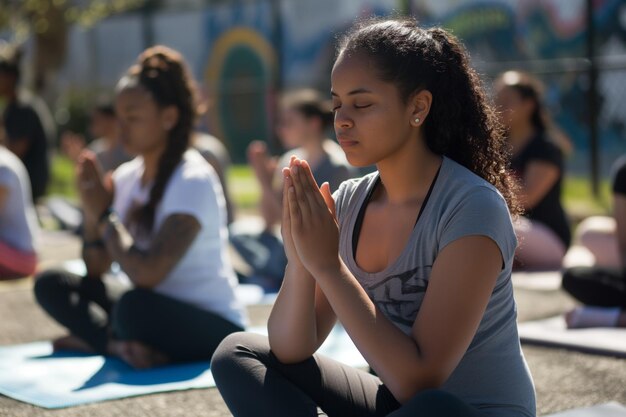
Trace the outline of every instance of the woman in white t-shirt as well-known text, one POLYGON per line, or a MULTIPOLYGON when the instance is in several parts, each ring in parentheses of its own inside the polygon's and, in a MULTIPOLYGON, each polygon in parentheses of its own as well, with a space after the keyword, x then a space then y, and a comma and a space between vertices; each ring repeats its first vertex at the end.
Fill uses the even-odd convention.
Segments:
POLYGON ((32 202, 28 173, 19 158, 7 149, 0 139, 0 280, 14 279, 28 276, 34 273, 37 261, 34 245, 34 236, 38 227, 35 211, 32 202))
POLYGON ((49 314, 70 331, 70 335, 55 341, 55 349, 74 349, 118 356, 137 368, 151 367, 162 363, 209 359, 217 345, 226 335, 242 329, 245 323, 244 311, 235 298, 236 279, 227 254, 226 215, 224 197, 215 172, 197 151, 188 148, 195 115, 192 79, 181 55, 167 47, 158 46, 145 51, 117 85, 116 112, 119 118, 124 147, 138 158, 119 167, 110 178, 104 179, 93 154, 84 152, 78 166, 78 183, 84 210, 84 235, 83 256, 87 269, 87 277, 80 277, 64 272, 48 272, 39 277, 34 292, 40 304, 49 314), (130 286, 102 277, 115 261, 130 280, 130 286))

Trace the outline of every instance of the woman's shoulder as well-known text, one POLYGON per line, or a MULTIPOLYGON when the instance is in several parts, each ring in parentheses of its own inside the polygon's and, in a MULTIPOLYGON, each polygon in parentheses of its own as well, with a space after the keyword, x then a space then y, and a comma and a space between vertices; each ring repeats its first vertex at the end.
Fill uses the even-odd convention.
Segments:
POLYGON ((180 181, 190 182, 209 183, 218 179, 214 169, 196 149, 190 148, 184 153, 180 163, 172 175, 171 179, 171 183, 176 183, 180 181))
POLYGON ((17 174, 26 173, 26 169, 24 166, 22 161, 12 152, 5 147, 0 144, 0 167, 5 167, 5 168, 14 172, 17 174))
POLYGON ((378 172, 376 171, 361 177, 348 179, 342 182, 333 194, 337 209, 338 215, 345 210, 349 209, 360 201, 361 197, 369 191, 378 178, 378 172))
POLYGON ((506 200, 495 186, 466 167, 451 159, 444 157, 440 175, 442 184, 438 187, 444 199, 465 204, 469 202, 474 202, 481 205, 495 205, 501 208, 507 209, 506 200))
POLYGON ((360 191, 367 191, 370 187, 377 179, 379 175, 378 171, 374 171, 363 176, 349 179, 342 182, 336 193, 349 194, 353 194, 360 191))
POLYGON ((131 160, 124 163, 117 167, 113 173, 114 179, 122 179, 140 171, 143 170, 143 159, 140 157, 136 157, 131 160))
POLYGON ((461 237, 473 235, 481 235, 489 237, 497 243, 501 250, 505 261, 512 257, 517 243, 512 224, 512 219, 505 199, 496 187, 467 168, 449 159, 445 159, 441 177, 443 182, 438 186, 439 194, 434 212, 439 216, 438 227, 442 234, 440 244, 441 249, 449 243, 461 237))

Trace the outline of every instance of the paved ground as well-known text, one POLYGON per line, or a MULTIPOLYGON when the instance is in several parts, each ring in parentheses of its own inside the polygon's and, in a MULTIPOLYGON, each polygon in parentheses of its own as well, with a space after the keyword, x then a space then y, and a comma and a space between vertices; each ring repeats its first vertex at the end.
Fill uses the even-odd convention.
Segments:
MULTIPOLYGON (((612 401, 617 401, 626 404, 626 360, 539 347, 524 346, 524 351, 536 384, 539 415, 612 401)), ((182 392, 159 394, 58 410, 46 410, 0 396, 0 417, 22 417, 90 417, 137 416, 167 417, 186 416, 223 417, 231 416, 215 388, 182 392)), ((49 339, 63 334, 63 330, 46 317, 34 303, 29 279, 0 285, 0 346, 49 339)), ((559 291, 538 291, 515 289, 520 321, 546 317, 565 311, 573 305, 572 300, 559 291)), ((78 243, 76 239, 62 234, 47 235, 43 242, 44 264, 51 267, 59 260, 78 257, 78 243)), ((267 320, 268 308, 250 308, 250 315, 254 325, 262 324, 267 320)))

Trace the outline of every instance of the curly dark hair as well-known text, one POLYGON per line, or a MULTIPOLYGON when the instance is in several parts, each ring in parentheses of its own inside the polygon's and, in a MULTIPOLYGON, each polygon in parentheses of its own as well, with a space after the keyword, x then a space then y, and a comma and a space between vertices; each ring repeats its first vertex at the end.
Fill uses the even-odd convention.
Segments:
POLYGON ((196 114, 196 93, 195 83, 184 59, 180 53, 164 46, 155 46, 144 51, 137 59, 137 63, 130 68, 120 83, 122 89, 140 86, 149 92, 159 107, 175 106, 178 110, 178 121, 169 132, 166 148, 160 158, 157 173, 147 203, 143 206, 136 209, 131 215, 131 221, 138 226, 140 231, 150 233, 153 229, 156 209, 162 198, 169 180, 189 146, 196 114))
POLYGON ((495 186, 505 198, 511 213, 516 215, 520 213, 520 207, 516 197, 516 183, 508 168, 510 156, 501 124, 478 75, 470 65, 468 54, 458 39, 444 29, 437 27, 426 29, 419 27, 413 19, 375 19, 362 20, 340 40, 336 56, 348 54, 365 54, 371 61, 381 80, 395 84, 405 103, 418 92, 424 90, 430 91, 433 97, 430 111, 423 125, 424 138, 429 149, 436 154, 444 155, 464 166, 495 186))

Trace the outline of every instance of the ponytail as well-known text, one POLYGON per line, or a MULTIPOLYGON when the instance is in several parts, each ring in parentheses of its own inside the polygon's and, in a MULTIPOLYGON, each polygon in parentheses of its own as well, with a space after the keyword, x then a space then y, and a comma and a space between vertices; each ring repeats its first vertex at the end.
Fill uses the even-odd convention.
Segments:
POLYGON ((423 124, 425 142, 431 151, 456 161, 495 186, 505 198, 512 214, 518 214, 521 210, 516 198, 516 188, 514 180, 508 170, 509 155, 506 145, 503 131, 493 107, 488 100, 479 77, 470 65, 468 55, 457 38, 441 28, 422 29, 415 22, 408 20, 369 20, 360 24, 342 39, 337 54, 365 54, 373 63, 381 80, 396 84, 402 99, 406 102, 419 91, 428 90, 433 96, 430 111, 423 124))
POLYGON ((137 225, 140 232, 150 234, 154 226, 156 210, 163 196, 170 178, 189 146, 195 115, 195 102, 193 81, 182 56, 175 51, 163 46, 157 46, 148 49, 139 56, 137 64, 131 68, 126 76, 120 83, 125 88, 135 85, 139 85, 151 93, 158 106, 162 108, 171 106, 175 106, 178 110, 178 120, 168 134, 166 147, 160 158, 156 175, 147 203, 143 206, 136 209, 131 215, 131 221, 137 225))

